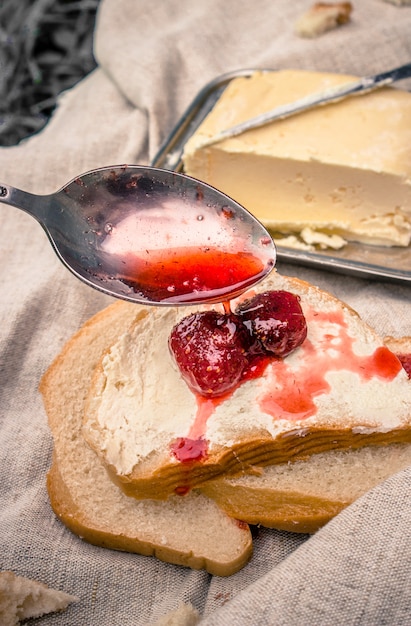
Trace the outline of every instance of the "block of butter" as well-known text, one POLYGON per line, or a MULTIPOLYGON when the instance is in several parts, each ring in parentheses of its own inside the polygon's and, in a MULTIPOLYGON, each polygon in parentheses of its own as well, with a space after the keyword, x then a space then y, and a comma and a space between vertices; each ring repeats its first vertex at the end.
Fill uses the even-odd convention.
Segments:
POLYGON ((311 244, 346 240, 386 246, 409 246, 411 239, 411 93, 389 86, 367 94, 352 97, 274 122, 208 146, 201 145, 221 131, 274 108, 336 85, 355 80, 353 76, 321 73, 299 70, 286 70, 275 72, 256 72, 249 77, 239 77, 232 80, 215 106, 186 144, 183 159, 185 173, 208 183, 232 197, 254 214, 272 231, 289 234, 308 235, 311 244))

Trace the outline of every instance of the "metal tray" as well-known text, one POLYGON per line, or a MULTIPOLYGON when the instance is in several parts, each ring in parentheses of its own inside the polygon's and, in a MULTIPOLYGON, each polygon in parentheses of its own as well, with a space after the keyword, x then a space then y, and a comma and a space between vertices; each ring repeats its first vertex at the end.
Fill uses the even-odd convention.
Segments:
MULTIPOLYGON (((278 259, 286 262, 318 268, 339 273, 373 279, 411 284, 411 245, 406 248, 374 246, 363 244, 350 243, 340 250, 321 250, 310 252, 295 249, 282 246, 280 241, 276 240, 277 252, 278 259)), ((240 76, 251 76, 257 69, 245 69, 219 76, 204 87, 190 105, 153 160, 151 166, 177 171, 183 171, 182 156, 185 144, 214 106, 231 80, 240 76)))

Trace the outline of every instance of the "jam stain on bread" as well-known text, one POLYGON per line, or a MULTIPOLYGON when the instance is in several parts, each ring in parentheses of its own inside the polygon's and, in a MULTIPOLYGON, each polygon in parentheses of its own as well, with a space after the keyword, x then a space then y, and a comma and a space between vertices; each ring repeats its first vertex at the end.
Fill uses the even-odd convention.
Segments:
MULTIPOLYGON (((341 312, 323 316, 325 322, 334 321, 341 327, 337 339, 340 348, 331 357, 326 353, 310 360, 309 355, 314 351, 310 341, 303 345, 307 335, 307 323, 296 295, 285 291, 272 291, 259 294, 239 305, 236 310, 240 315, 219 314, 214 311, 202 312, 185 317, 172 330, 169 343, 171 351, 185 381, 194 393, 205 398, 214 398, 225 395, 221 402, 240 384, 249 379, 250 375, 242 377, 243 372, 253 372, 253 377, 261 376, 269 362, 267 357, 262 368, 252 368, 253 361, 264 355, 273 359, 277 377, 281 384, 276 392, 271 391, 260 398, 261 408, 275 419, 304 419, 316 413, 315 397, 331 389, 324 372, 348 369, 356 373, 364 381, 376 376, 382 379, 393 380, 402 368, 402 362, 385 346, 380 346, 370 355, 355 358, 352 349, 353 340, 347 333, 341 312), (301 351, 307 354, 306 365, 297 377, 288 371, 287 364, 282 359, 302 344, 301 351)), ((203 460, 207 457, 206 422, 212 413, 212 405, 199 397, 197 417, 187 439, 180 438, 171 447, 174 456, 182 462, 203 460)), ((317 318, 322 314, 316 313, 317 318)))

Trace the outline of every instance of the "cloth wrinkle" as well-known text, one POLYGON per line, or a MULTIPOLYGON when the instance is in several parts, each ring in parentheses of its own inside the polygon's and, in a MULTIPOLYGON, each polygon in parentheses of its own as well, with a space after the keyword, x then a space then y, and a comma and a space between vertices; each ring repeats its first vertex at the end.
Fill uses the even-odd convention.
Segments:
MULTIPOLYGON (((112 551, 88 544, 67 530, 50 508, 45 480, 52 453, 52 441, 38 388, 39 379, 66 342, 89 317, 114 300, 80 283, 57 259, 41 227, 30 216, 3 204, 0 237, 1 306, 0 312, 0 566, 81 598, 65 612, 40 619, 41 625, 149 626, 184 603, 193 605, 200 613, 202 626, 334 626, 405 625, 410 623, 411 547, 410 468, 390 478, 346 509, 313 537, 266 529, 255 529, 253 558, 241 571, 226 579, 164 563, 152 557, 112 551)), ((411 61, 411 7, 399 8, 381 0, 355 1, 352 22, 311 41, 296 37, 292 26, 307 7, 306 1, 228 0, 147 2, 143 0, 100 0, 93 46, 98 67, 76 86, 61 95, 55 113, 42 132, 10 148, 0 148, 0 180, 33 193, 50 194, 86 170, 116 164, 148 164, 200 90, 219 75, 246 68, 294 68, 368 75, 411 61)), ((380 335, 411 336, 411 286, 336 274, 280 261, 277 266, 279 273, 295 275, 335 294, 358 312, 380 335)), ((411 90, 411 80, 399 85, 411 90)))

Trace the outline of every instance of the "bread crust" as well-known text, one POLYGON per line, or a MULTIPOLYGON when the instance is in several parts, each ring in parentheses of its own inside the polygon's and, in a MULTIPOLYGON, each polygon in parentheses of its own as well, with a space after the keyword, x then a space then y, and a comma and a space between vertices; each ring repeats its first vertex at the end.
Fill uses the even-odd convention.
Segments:
MULTIPOLYGON (((92 512, 78 507, 61 475, 56 458, 55 457, 47 476, 47 487, 52 508, 64 525, 83 540, 93 545, 105 548, 139 554, 143 556, 153 556, 162 561, 198 570, 203 569, 214 575, 225 577, 231 575, 244 567, 251 557, 252 553, 252 546, 251 535, 247 524, 232 519, 233 529, 236 524, 240 530, 244 532, 246 541, 239 551, 238 556, 229 562, 220 561, 216 558, 212 559, 203 554, 196 553, 189 544, 185 552, 172 547, 140 539, 138 529, 134 535, 106 528, 105 520, 100 523, 98 519, 94 519, 92 512)), ((193 508, 187 512, 195 516, 196 512, 193 500, 193 508)), ((176 529, 170 529, 170 535, 179 531, 176 529)))
POLYGON ((350 504, 350 501, 335 501, 298 492, 276 490, 261 492, 241 484, 229 483, 221 479, 206 483, 201 490, 205 494, 214 499, 229 515, 238 516, 252 525, 259 525, 269 528, 291 532, 307 534, 313 534, 350 504))
POLYGON ((254 466, 268 466, 308 459, 313 454, 319 454, 331 449, 338 450, 352 450, 371 445, 383 445, 399 443, 411 443, 411 435, 407 429, 399 429, 386 433, 354 433, 350 430, 326 429, 308 429, 303 433, 299 430, 292 431, 276 440, 271 437, 250 439, 245 443, 234 445, 228 449, 222 449, 210 459, 190 464, 174 462, 169 459, 152 472, 144 475, 137 469, 130 475, 118 475, 116 468, 110 465, 106 466, 111 478, 126 495, 139 499, 151 499, 165 500, 172 494, 201 487, 206 483, 222 476, 235 476, 243 472, 251 472, 254 466))

